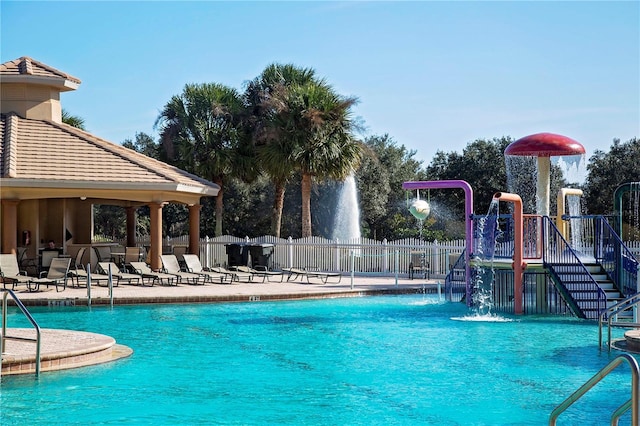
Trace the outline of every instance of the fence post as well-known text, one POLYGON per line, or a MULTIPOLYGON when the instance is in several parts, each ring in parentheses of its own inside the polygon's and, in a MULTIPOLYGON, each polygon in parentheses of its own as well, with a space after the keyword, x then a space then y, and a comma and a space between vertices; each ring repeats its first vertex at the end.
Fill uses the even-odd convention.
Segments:
POLYGON ((395 253, 395 286, 397 289, 398 285, 398 281, 399 267, 399 250, 396 250, 395 253))
POLYGON ((350 250, 350 261, 351 267, 350 265, 351 273, 351 289, 355 288, 354 287, 354 279, 355 259, 355 254, 354 250, 350 250))
MULTIPOLYGON (((340 252, 340 242, 339 238, 336 238, 334 248, 335 246, 335 262, 336 268, 334 268, 338 271, 341 271, 340 252)), ((353 262, 352 265, 353 267, 353 262)))
POLYGON ((287 240, 288 248, 288 252, 287 267, 291 268, 292 266, 293 268, 293 241, 291 236, 289 236, 287 240))
POLYGON ((430 253, 431 264, 429 266, 431 270, 431 273, 440 273, 441 269, 441 255, 437 239, 435 239, 431 248, 430 253))
POLYGON ((390 269, 389 260, 388 262, 389 251, 388 242, 386 238, 384 238, 382 242, 383 248, 383 272, 387 273, 390 269))

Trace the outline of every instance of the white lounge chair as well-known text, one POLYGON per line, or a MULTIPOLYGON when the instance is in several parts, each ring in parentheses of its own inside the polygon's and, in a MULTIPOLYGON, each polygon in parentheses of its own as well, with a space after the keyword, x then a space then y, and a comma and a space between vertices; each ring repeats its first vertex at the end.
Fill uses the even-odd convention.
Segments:
POLYGON ((288 273, 287 281, 294 281, 300 277, 302 282, 306 279, 306 283, 312 283, 311 279, 319 279, 322 284, 326 284, 331 280, 332 283, 340 283, 342 275, 340 272, 333 272, 321 271, 316 268, 312 267, 308 267, 306 268, 283 268, 284 272, 288 273))
POLYGON ((231 282, 252 282, 254 275, 248 272, 244 272, 236 269, 235 270, 226 268, 221 266, 210 267, 210 270, 216 272, 226 274, 231 276, 231 282))
POLYGON ((145 262, 137 261, 139 262, 130 262, 129 264, 133 271, 137 274, 141 276, 144 284, 144 279, 151 280, 151 285, 152 287, 156 281, 162 284, 166 282, 167 285, 177 285, 178 281, 178 277, 175 275, 158 272, 153 271, 145 262))
POLYGON ((182 254, 188 272, 195 273, 200 275, 204 277, 206 281, 216 283, 232 283, 232 276, 224 273, 216 272, 206 269, 202 266, 201 262, 198 256, 194 254, 182 254))
POLYGON ((195 273, 182 271, 176 256, 171 254, 172 255, 161 255, 161 260, 163 267, 163 272, 174 275, 178 277, 179 282, 185 281, 190 284, 205 284, 205 278, 200 275, 195 273))
POLYGON ((30 278, 25 271, 19 269, 18 261, 16 255, 11 253, 6 254, 0 254, 0 280, 2 281, 4 289, 7 289, 7 284, 11 284, 11 290, 15 290, 16 285, 23 285, 28 286, 30 278))
POLYGON ((66 290, 66 283, 69 276, 69 267, 71 262, 71 258, 52 258, 48 271, 43 271, 40 278, 30 278, 28 285, 28 291, 39 291, 40 285, 46 285, 47 289, 51 285, 55 285, 57 293, 59 290, 59 286, 62 285, 62 289, 66 290))
POLYGON ((279 277, 279 281, 282 282, 284 278, 284 273, 281 271, 274 271, 268 270, 268 268, 264 266, 257 266, 254 268, 247 266, 238 266, 234 269, 240 272, 250 273, 255 277, 261 277, 263 283, 266 281, 270 282, 272 278, 279 277))
MULTIPOLYGON (((85 283, 85 287, 88 280, 88 276, 90 271, 87 271, 82 263, 83 256, 86 251, 86 247, 81 247, 78 251, 76 255, 75 259, 71 264, 69 271, 69 274, 72 279, 72 284, 74 276, 76 280, 76 286, 80 288, 80 282, 82 279, 85 283)), ((96 282, 99 286, 102 281, 106 286, 109 278, 108 275, 102 274, 95 272, 91 272, 91 278, 92 282, 96 282)))
POLYGON ((120 281, 124 281, 129 284, 131 284, 135 281, 136 285, 140 285, 142 282, 142 277, 137 274, 133 274, 121 271, 118 267, 116 263, 112 262, 99 262, 98 265, 101 270, 103 274, 108 275, 110 268, 111 276, 117 278, 118 285, 120 281))

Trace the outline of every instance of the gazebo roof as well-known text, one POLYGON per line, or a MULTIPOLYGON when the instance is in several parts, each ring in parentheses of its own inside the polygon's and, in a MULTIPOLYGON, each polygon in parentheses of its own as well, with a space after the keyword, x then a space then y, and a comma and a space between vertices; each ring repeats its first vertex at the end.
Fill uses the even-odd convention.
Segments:
POLYGON ((137 152, 104 140, 66 124, 35 120, 24 119, 14 114, 2 114, 0 122, 0 190, 3 196, 19 195, 18 198, 56 198, 64 196, 79 196, 99 198, 124 199, 134 201, 177 201, 191 203, 200 196, 217 196, 218 186, 196 176, 137 152), (41 190, 28 191, 28 187, 41 190), (52 196, 43 196, 43 191, 52 196), (172 196, 166 192, 176 192, 172 196))
MULTIPOLYGON (((8 107, 3 109, 0 118, 0 197, 7 199, 37 199, 74 197, 116 200, 138 203, 159 202, 181 202, 187 204, 199 204, 200 197, 217 195, 220 189, 218 185, 172 166, 60 122, 52 117, 42 119, 26 118, 8 107)), ((44 86, 51 87, 56 92, 75 90, 80 83, 78 79, 27 57, 23 57, 0 65, 0 73, 3 97, 14 99, 23 92, 17 88, 44 86)), ((39 99, 42 103, 54 105, 57 100, 53 95, 51 101, 39 99)), ((41 91, 36 90, 32 92, 37 97, 41 91)))

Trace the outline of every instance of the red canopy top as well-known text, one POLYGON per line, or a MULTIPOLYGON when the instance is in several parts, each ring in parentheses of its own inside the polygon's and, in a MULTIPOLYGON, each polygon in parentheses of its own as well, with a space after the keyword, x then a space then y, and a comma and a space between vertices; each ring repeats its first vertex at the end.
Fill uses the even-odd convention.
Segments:
POLYGON ((549 133, 538 133, 521 138, 508 145, 504 153, 505 155, 545 157, 556 156, 578 155, 585 153, 585 148, 578 142, 565 136, 549 133))

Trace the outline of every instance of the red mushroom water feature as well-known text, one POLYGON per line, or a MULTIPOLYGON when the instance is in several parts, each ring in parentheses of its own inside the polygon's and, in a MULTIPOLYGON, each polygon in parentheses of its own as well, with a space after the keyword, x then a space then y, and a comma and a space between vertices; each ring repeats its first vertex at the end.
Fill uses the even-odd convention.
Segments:
POLYGON ((585 155, 585 148, 578 142, 565 136, 551 133, 538 133, 521 138, 508 145, 504 152, 505 156, 532 156, 537 157, 537 214, 545 216, 549 216, 550 168, 550 157, 560 156, 585 155))

